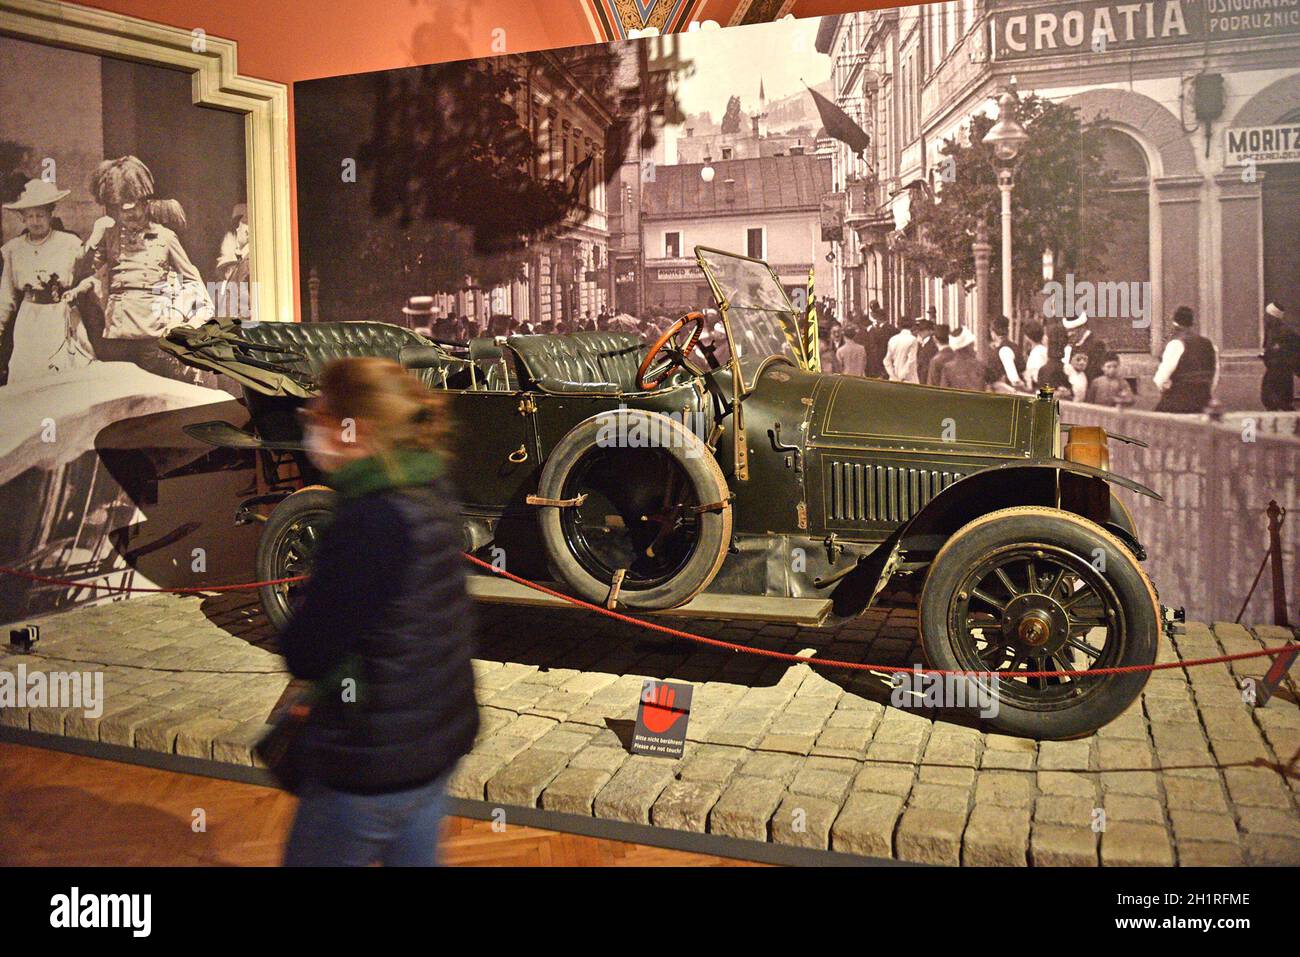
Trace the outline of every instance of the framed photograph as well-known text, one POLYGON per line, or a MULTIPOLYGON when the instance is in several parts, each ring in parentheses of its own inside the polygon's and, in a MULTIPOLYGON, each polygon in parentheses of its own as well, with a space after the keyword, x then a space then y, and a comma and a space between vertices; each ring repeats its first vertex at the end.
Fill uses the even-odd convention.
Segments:
POLYGON ((0 565, 76 585, 42 583, 7 577, 0 585, 0 619, 7 620, 111 595, 130 582, 157 585, 163 571, 202 554, 202 565, 228 548, 228 528, 208 535, 204 520, 149 514, 159 501, 157 479, 188 456, 183 432, 157 430, 155 418, 233 399, 217 378, 187 369, 157 348, 157 338, 179 324, 194 326, 221 315, 248 320, 293 320, 286 86, 239 75, 234 42, 75 5, 37 0, 2 0, 0 15, 0 252, 0 505, 13 519, 0 538, 0 565))

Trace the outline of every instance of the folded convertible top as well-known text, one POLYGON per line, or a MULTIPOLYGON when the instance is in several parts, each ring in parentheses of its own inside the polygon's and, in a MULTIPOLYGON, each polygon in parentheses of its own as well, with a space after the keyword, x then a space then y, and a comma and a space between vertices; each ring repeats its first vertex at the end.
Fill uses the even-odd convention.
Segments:
POLYGON ((198 327, 177 326, 158 339, 159 347, 187 365, 227 375, 261 395, 311 397, 316 390, 313 376, 299 368, 306 356, 290 347, 262 344, 250 340, 238 319, 216 318, 198 327))

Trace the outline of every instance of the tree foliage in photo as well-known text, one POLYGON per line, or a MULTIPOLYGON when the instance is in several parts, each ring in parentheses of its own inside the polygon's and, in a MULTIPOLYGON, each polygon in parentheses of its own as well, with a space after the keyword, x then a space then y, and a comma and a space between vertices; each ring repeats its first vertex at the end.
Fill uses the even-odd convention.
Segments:
POLYGON ((720 125, 720 133, 725 134, 741 134, 744 117, 741 108, 740 96, 731 95, 728 100, 725 112, 720 125))
POLYGON ((473 60, 376 74, 374 85, 375 104, 371 134, 361 151, 359 159, 372 174, 370 203, 377 218, 392 218, 399 229, 406 229, 416 220, 453 222, 473 229, 475 251, 487 255, 517 246, 531 234, 564 218, 575 202, 562 179, 533 177, 529 167, 539 151, 513 103, 525 78, 508 66, 473 60))
MULTIPOLYGON (((1019 308, 1024 309, 1043 287, 1042 260, 1045 249, 1053 250, 1055 278, 1071 273, 1082 279, 1094 278, 1111 241, 1106 224, 1128 215, 1112 190, 1116 183, 1115 173, 1105 167, 1101 138, 1087 135, 1090 127, 1080 121, 1077 109, 1033 95, 1021 98, 1018 117, 1028 135, 1016 167, 1012 204, 1013 283, 1019 308)), ((996 280, 1001 254, 1000 214, 1001 201, 993 150, 982 141, 995 119, 979 113, 971 118, 969 140, 945 140, 934 172, 935 194, 914 191, 909 224, 894 246, 927 273, 950 282, 972 283, 976 273, 972 247, 979 221, 983 218, 993 250, 990 269, 990 313, 1006 312, 1000 301, 1000 283, 996 280)))

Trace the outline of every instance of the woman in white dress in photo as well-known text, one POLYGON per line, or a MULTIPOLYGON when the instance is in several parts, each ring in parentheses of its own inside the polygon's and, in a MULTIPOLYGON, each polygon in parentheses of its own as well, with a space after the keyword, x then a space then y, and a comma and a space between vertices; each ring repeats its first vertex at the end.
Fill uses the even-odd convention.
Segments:
POLYGON ((14 383, 89 365, 95 359, 87 333, 74 301, 78 295, 93 288, 95 281, 84 245, 76 235, 54 228, 54 205, 70 193, 40 179, 29 180, 19 198, 3 207, 22 215, 25 231, 0 247, 3 265, 0 275, 0 341, 13 323, 13 349, 8 364, 8 384, 14 383))

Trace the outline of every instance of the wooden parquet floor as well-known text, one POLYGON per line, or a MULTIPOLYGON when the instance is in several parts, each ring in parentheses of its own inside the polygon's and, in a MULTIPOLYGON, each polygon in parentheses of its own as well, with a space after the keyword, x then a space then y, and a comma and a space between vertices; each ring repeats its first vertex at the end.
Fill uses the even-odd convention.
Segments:
MULTIPOLYGON (((0 865, 95 866, 269 866, 278 864, 294 811, 295 798, 278 790, 242 783, 176 773, 14 744, 0 744, 0 865)), ((490 822, 449 817, 443 843, 443 862, 455 866, 742 866, 748 862, 512 825, 503 832, 494 832, 490 822)))

